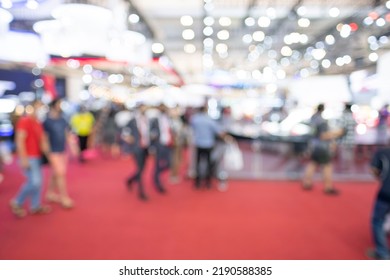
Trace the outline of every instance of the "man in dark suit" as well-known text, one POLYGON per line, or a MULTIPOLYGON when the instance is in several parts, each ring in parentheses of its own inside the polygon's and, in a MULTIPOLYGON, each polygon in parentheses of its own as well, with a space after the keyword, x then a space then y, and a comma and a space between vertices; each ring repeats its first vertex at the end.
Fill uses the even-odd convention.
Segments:
POLYGON ((160 177, 162 173, 170 168, 171 164, 171 158, 173 143, 174 138, 173 137, 172 125, 170 117, 168 115, 168 108, 163 104, 158 107, 160 114, 156 118, 152 119, 151 124, 151 136, 152 142, 156 150, 155 159, 154 182, 157 189, 160 193, 165 193, 166 191, 161 182, 160 177))
POLYGON ((132 152, 137 168, 135 172, 126 180, 126 184, 130 190, 135 182, 139 183, 138 184, 138 194, 140 199, 145 201, 149 199, 148 198, 145 193, 143 184, 142 180, 142 176, 148 154, 148 149, 150 145, 150 127, 149 120, 145 113, 146 113, 147 107, 144 105, 140 105, 137 109, 135 116, 129 122, 123 130, 122 139, 126 142, 131 145, 132 152))

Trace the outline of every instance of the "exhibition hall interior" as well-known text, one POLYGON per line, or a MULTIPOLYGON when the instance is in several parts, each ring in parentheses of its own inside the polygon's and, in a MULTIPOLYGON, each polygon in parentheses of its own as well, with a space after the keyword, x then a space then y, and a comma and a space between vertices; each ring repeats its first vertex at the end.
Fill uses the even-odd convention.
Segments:
POLYGON ((75 260, 359 260, 389 259, 390 197, 388 172, 389 152, 384 152, 389 142, 390 106, 390 1, 379 0, 69 0, 0 0, 0 260, 66 259, 75 260), (379 213, 379 203, 388 210, 379 213))

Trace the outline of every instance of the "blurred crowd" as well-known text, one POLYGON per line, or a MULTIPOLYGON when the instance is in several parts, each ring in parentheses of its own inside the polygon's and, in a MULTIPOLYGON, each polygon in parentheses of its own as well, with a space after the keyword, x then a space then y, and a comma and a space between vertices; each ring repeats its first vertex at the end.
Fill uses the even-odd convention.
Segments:
MULTIPOLYGON (((62 112, 62 99, 55 99, 46 106, 38 99, 26 109, 24 115, 15 120, 15 134, 14 141, 18 160, 26 180, 10 202, 11 212, 20 219, 28 214, 44 214, 52 212, 50 205, 43 202, 57 203, 67 210, 73 208, 75 203, 67 191, 67 163, 69 157, 75 158, 82 164, 88 164, 87 154, 91 149, 99 151, 103 158, 119 159, 123 157, 132 159, 133 163, 129 168, 129 175, 123 179, 125 186, 130 190, 136 188, 138 198, 143 201, 149 200, 144 184, 144 176, 151 177, 156 191, 162 194, 167 193, 165 173, 169 171, 169 184, 178 184, 185 177, 193 180, 194 189, 212 188, 215 179, 220 190, 226 190, 227 169, 243 169, 243 156, 238 147, 237 142, 229 133, 233 122, 229 108, 223 108, 218 121, 210 117, 207 105, 196 108, 168 107, 163 104, 152 106, 141 104, 129 109, 120 104, 109 103, 99 111, 91 112, 83 103, 75 113, 66 118, 62 112), (42 165, 47 163, 50 167, 49 184, 46 193, 42 194, 43 188, 42 165), (145 171, 145 164, 149 157, 153 158, 154 166, 152 170, 145 171), (29 201, 29 211, 25 209, 29 201), (186 174, 182 173, 184 164, 186 174)), ((340 195, 340 190, 334 186, 332 161, 337 150, 345 168, 353 164, 354 160, 356 122, 351 109, 353 104, 347 104, 336 126, 332 126, 324 117, 325 105, 320 103, 308 123, 311 131, 307 146, 304 150, 307 164, 302 179, 302 189, 309 192, 314 186, 313 179, 318 166, 322 169, 324 194, 334 196, 340 195)), ((381 183, 372 216, 372 231, 376 247, 371 256, 378 259, 389 259, 389 254, 385 226, 390 210, 390 150, 387 146, 387 134, 389 113, 386 105, 379 113, 379 121, 377 136, 383 147, 375 152, 372 156, 371 166, 373 173, 381 183)), ((287 117, 287 113, 279 108, 276 113, 285 114, 276 121, 287 117)), ((2 162, 8 160, 0 145, 2 162)), ((272 119, 275 112, 271 110, 268 115, 272 119)), ((0 183, 4 175, 0 172, 0 183)))

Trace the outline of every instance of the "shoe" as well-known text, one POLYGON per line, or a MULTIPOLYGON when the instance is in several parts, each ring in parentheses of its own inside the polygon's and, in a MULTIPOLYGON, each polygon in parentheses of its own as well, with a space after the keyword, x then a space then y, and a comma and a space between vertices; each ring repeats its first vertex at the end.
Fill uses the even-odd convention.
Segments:
POLYGON ((66 199, 62 199, 61 202, 61 206, 66 209, 70 209, 74 207, 74 203, 72 199, 68 198, 64 198, 66 199))
POLYGON ((167 192, 164 188, 160 187, 157 187, 157 191, 162 194, 166 194, 167 192))
POLYGON ((334 188, 330 188, 332 189, 324 189, 324 193, 328 195, 333 195, 335 196, 340 194, 340 191, 334 188))
POLYGON ((147 201, 148 199, 148 198, 144 193, 140 193, 139 195, 139 199, 143 201, 147 201))
POLYGON ((18 205, 17 204, 15 201, 11 200, 10 203, 11 210, 14 215, 19 218, 22 218, 26 216, 27 215, 27 211, 18 205))
POLYGON ((371 248, 366 251, 366 255, 369 259, 378 260, 387 260, 390 258, 388 257, 383 257, 377 254, 376 250, 372 248, 371 248))
POLYGON ((131 178, 128 178, 126 181, 126 185, 129 190, 132 190, 133 185, 133 181, 135 181, 131 178))
POLYGON ((45 196, 47 197, 45 198, 47 202, 59 203, 61 202, 60 198, 57 194, 53 193, 49 193, 45 196))
POLYGON ((309 191, 313 189, 313 185, 311 184, 303 183, 302 186, 303 190, 309 191))
POLYGON ((51 207, 46 205, 42 205, 38 207, 39 208, 33 209, 29 212, 34 215, 47 214, 51 212, 51 207))

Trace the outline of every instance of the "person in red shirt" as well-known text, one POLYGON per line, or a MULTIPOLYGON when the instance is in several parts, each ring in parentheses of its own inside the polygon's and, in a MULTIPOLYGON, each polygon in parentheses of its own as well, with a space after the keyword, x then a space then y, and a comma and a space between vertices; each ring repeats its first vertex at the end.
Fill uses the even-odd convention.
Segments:
POLYGON ((26 177, 26 182, 21 186, 20 190, 15 198, 11 200, 10 204, 12 212, 18 217, 24 217, 27 213, 23 206, 27 199, 31 199, 30 212, 33 214, 40 214, 50 212, 50 207, 41 204, 42 180, 41 164, 42 154, 48 155, 49 149, 47 138, 45 136, 43 128, 38 118, 39 111, 41 110, 42 104, 40 101, 36 100, 26 111, 26 115, 20 118, 16 126, 16 130, 15 141, 17 154, 19 158, 20 164, 26 177))

